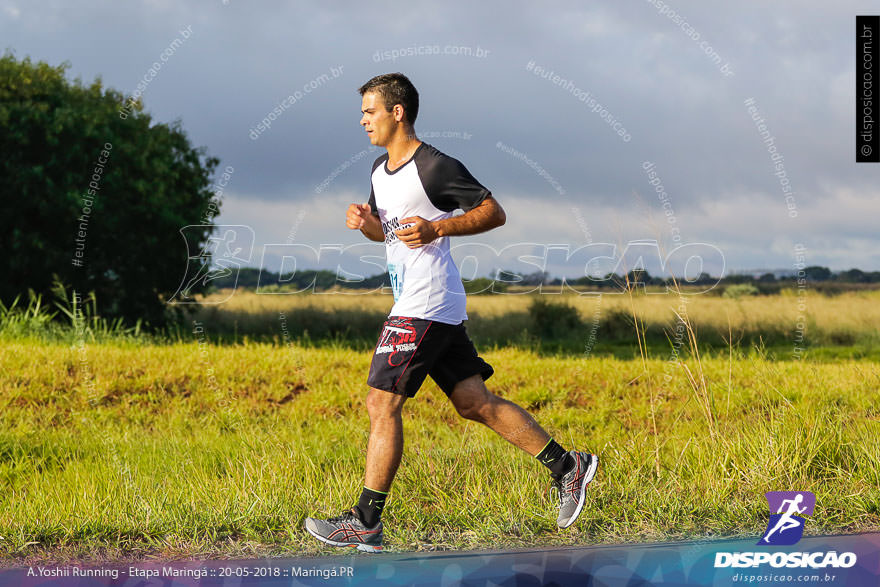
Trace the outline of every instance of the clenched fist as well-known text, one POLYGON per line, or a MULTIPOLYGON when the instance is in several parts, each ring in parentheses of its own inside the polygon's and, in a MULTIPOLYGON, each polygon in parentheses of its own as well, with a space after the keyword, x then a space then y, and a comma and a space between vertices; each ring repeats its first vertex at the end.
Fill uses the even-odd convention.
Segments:
POLYGON ((353 204, 348 207, 346 219, 346 226, 351 229, 359 229, 364 227, 366 220, 371 214, 371 208, 369 204, 353 204))

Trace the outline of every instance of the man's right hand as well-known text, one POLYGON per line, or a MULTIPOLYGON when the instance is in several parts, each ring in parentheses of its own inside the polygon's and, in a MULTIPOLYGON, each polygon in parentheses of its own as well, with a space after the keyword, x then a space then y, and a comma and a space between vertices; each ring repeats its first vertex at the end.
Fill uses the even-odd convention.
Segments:
POLYGON ((369 204, 353 204, 348 207, 346 221, 346 226, 351 229, 359 229, 363 228, 371 214, 371 208, 369 204))
POLYGON ((385 237, 382 229, 382 225, 378 216, 372 214, 371 207, 369 204, 350 204, 347 211, 346 220, 346 226, 351 229, 360 229, 365 236, 372 241, 383 242, 385 237))

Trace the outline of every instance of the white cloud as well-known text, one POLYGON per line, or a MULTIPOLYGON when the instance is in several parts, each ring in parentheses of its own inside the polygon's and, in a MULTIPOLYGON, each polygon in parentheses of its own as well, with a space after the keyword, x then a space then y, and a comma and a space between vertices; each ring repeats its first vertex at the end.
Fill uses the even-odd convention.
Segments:
POLYGON ((20 10, 16 4, 8 0, 1 5, 0 6, 0 10, 2 10, 4 14, 14 20, 18 20, 21 14, 20 10))

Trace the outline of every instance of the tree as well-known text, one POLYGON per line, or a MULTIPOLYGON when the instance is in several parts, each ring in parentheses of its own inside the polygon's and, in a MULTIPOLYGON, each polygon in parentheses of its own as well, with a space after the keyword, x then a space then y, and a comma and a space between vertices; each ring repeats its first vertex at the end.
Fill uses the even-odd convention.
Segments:
POLYGON ((524 275, 514 271, 501 269, 503 270, 497 270, 494 279, 494 281, 510 285, 523 285, 524 275))
POLYGON ((805 274, 805 278, 810 281, 825 281, 831 278, 832 274, 829 268, 820 266, 808 266, 803 270, 805 274))
POLYGON ((864 283, 868 282, 868 274, 856 268, 840 272, 837 276, 837 280, 839 281, 851 283, 864 283))
POLYGON ((164 300, 175 293, 186 269, 188 252, 196 256, 212 232, 208 227, 181 235, 181 227, 209 223, 218 209, 209 187, 218 159, 206 157, 204 148, 192 148, 179 120, 171 124, 155 123, 138 100, 122 113, 123 94, 103 87, 100 77, 86 88, 78 78, 71 83, 64 76, 69 64, 53 67, 44 62, 18 61, 8 51, 0 60, 0 166, 4 180, 0 186, 0 240, 4 253, 1 262, 0 299, 7 303, 27 288, 49 295, 54 278, 83 294, 94 290, 100 315, 161 325, 166 317, 164 300))
POLYGON ((626 275, 626 280, 629 284, 632 287, 640 283, 646 285, 650 284, 652 278, 646 269, 641 268, 629 271, 626 275))
POLYGON ((547 283, 549 280, 549 273, 545 271, 537 271, 532 273, 524 275, 519 285, 541 285, 547 283))

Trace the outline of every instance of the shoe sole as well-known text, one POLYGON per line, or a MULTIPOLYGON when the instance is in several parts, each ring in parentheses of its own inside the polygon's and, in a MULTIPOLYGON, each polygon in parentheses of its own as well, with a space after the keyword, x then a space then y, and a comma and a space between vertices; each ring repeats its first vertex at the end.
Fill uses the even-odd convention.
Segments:
POLYGON ((571 526, 580 514, 585 503, 585 490, 594 477, 598 467, 598 456, 591 454, 591 463, 581 483, 580 492, 580 497, 575 511, 569 519, 564 525, 559 525, 559 527, 563 529, 571 526))
POLYGON ((383 547, 381 545, 377 546, 363 543, 359 544, 355 543, 345 543, 331 540, 319 535, 311 530, 310 528, 306 527, 307 532, 320 541, 331 546, 342 547, 353 547, 363 552, 372 553, 378 553, 383 551, 383 547))

